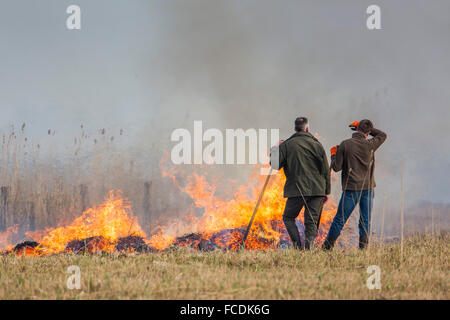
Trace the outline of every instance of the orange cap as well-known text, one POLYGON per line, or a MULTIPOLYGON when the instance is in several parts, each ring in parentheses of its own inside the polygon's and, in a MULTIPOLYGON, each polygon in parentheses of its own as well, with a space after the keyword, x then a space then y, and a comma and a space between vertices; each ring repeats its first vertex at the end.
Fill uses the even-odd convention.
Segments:
POLYGON ((359 121, 355 121, 348 126, 350 127, 358 127, 359 123, 359 121))

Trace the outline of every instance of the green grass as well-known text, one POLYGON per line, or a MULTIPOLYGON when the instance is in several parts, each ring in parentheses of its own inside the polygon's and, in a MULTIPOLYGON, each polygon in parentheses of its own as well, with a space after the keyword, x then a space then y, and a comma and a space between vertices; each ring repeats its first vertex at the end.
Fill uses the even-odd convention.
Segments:
POLYGON ((354 249, 336 249, 330 253, 317 250, 306 252, 291 250, 282 250, 263 252, 217 252, 205 253, 185 248, 169 250, 163 253, 134 255, 112 255, 108 254, 89 256, 64 254, 46 257, 20 257, 8 256, 0 257, 0 299, 449 299, 449 235, 443 235, 438 237, 424 236, 410 238, 405 241, 402 258, 399 244, 374 244, 367 252, 354 249), (66 288, 67 267, 75 264, 81 268, 81 290, 70 290, 66 288), (366 271, 369 265, 378 265, 381 269, 381 290, 369 290, 365 284, 369 275, 366 271))

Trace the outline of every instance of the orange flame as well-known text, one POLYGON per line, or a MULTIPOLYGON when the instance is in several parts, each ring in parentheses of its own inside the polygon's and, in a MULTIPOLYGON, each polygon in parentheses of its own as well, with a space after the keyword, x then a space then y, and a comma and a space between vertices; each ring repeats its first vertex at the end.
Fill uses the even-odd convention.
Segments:
MULTIPOLYGON (((149 244, 159 249, 165 248, 173 242, 178 235, 191 232, 200 232, 207 240, 214 233, 221 230, 244 227, 249 223, 260 189, 266 177, 259 175, 259 167, 255 167, 255 171, 251 176, 251 180, 259 182, 254 186, 248 185, 239 186, 231 199, 221 199, 215 195, 216 187, 208 183, 205 176, 200 176, 196 172, 188 178, 188 184, 181 190, 187 193, 192 199, 197 207, 204 209, 204 214, 199 219, 191 215, 182 220, 174 221, 160 231, 150 239, 149 244)), ((281 171, 269 178, 269 182, 254 221, 253 227, 246 244, 246 248, 257 249, 262 249, 270 247, 277 243, 280 237, 280 230, 275 229, 272 222, 281 220, 284 209, 285 201, 283 197, 283 189, 285 178, 281 171)), ((331 222, 335 214, 337 206, 331 198, 325 205, 323 210, 317 243, 322 243, 331 222)), ((175 171, 171 169, 166 171, 163 167, 163 175, 175 180, 175 171)), ((227 241, 226 245, 239 241, 237 234, 233 234, 227 241)), ((303 214, 301 213, 300 218, 303 222, 303 214)))
MULTIPOLYGON (((238 248, 242 238, 242 232, 249 222, 261 187, 266 177, 259 174, 259 167, 255 165, 255 170, 249 179, 255 183, 238 186, 231 198, 222 198, 216 195, 217 185, 209 184, 205 176, 194 173, 188 177, 188 183, 183 187, 177 182, 175 170, 163 170, 163 175, 171 178, 177 187, 191 197, 195 206, 204 210, 203 214, 200 218, 188 213, 182 218, 158 227, 158 231, 149 239, 145 240, 148 245, 157 249, 165 249, 176 241, 178 236, 193 233, 200 234, 202 239, 209 240, 223 247, 234 249, 238 248), (226 237, 212 238, 215 233, 224 230, 230 230, 226 237)), ((121 238, 133 235, 146 239, 146 235, 139 225, 128 201, 122 198, 122 194, 120 190, 116 192, 111 191, 103 204, 98 207, 90 208, 68 225, 26 234, 39 243, 37 247, 23 247, 18 254, 25 255, 44 255, 71 251, 67 245, 72 241, 95 237, 86 247, 89 253, 101 251, 111 252, 115 250, 116 242, 121 238)), ((284 229, 281 221, 285 203, 283 196, 283 189, 285 178, 281 171, 271 177, 255 218, 254 223, 246 243, 247 248, 259 250, 274 247, 280 239, 281 233, 284 229)), ((317 243, 322 243, 336 211, 336 203, 330 199, 325 206, 322 215, 317 243)), ((0 234, 0 244, 7 243, 8 239, 7 235, 15 231, 11 229, 8 233, 0 234)), ((303 222, 303 213, 299 217, 303 222)), ((188 244, 180 241, 180 245, 188 244)))
POLYGON ((70 224, 62 227, 46 229, 44 232, 36 232, 27 234, 41 244, 35 249, 43 254, 49 254, 62 252, 66 250, 66 246, 70 241, 102 236, 101 240, 96 241, 93 247, 88 247, 88 252, 103 251, 113 252, 114 248, 114 244, 118 239, 132 234, 138 236, 145 237, 145 234, 137 222, 137 218, 133 216, 131 206, 128 201, 123 199, 120 190, 115 193, 111 190, 108 196, 104 203, 98 207, 91 208, 87 210, 70 224))

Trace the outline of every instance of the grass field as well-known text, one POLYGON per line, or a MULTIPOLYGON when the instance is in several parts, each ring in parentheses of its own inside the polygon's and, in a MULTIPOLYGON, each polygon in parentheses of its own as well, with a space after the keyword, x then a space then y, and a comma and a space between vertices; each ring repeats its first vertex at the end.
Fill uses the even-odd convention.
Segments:
POLYGON ((171 249, 164 253, 133 255, 96 255, 92 256, 60 255, 45 257, 0 257, 0 299, 449 299, 449 234, 437 237, 423 236, 406 239, 402 250, 400 244, 375 244, 367 251, 362 252, 356 249, 336 249, 330 253, 317 250, 310 252, 300 252, 292 250, 282 250, 263 252, 220 252, 205 253, 187 249, 171 249), (75 264, 81 268, 81 289, 67 290, 67 267, 75 264), (368 275, 367 267, 371 265, 378 265, 381 270, 381 289, 369 290, 366 285, 368 275))

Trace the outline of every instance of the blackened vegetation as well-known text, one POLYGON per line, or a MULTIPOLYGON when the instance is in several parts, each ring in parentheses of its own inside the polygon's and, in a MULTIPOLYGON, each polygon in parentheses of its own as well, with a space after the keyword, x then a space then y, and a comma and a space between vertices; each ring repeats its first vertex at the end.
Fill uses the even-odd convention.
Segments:
MULTIPOLYGON (((221 230, 208 237, 200 233, 191 233, 177 238, 171 247, 176 247, 185 246, 203 251, 224 250, 239 250, 242 246, 242 241, 246 227, 241 227, 239 228, 232 228, 221 230)), ((251 247, 256 249, 269 248, 281 248, 283 249, 291 247, 291 242, 282 221, 276 220, 270 221, 271 229, 280 234, 279 238, 275 239, 267 238, 265 232, 261 225, 255 225, 252 229, 251 233, 247 241, 250 245, 245 247, 251 247)), ((297 225, 302 239, 304 239, 304 233, 303 226, 298 220, 297 225)))
POLYGON ((235 250, 239 249, 242 244, 242 240, 246 229, 244 226, 240 228, 228 229, 222 230, 214 234, 211 238, 211 242, 212 242, 222 248, 228 250, 235 250))
POLYGON ((201 251, 213 251, 217 249, 222 249, 220 246, 209 240, 205 239, 201 239, 196 248, 201 251))
MULTIPOLYGON (((202 251, 211 251, 219 249, 222 250, 239 250, 242 246, 242 240, 246 229, 246 227, 232 228, 221 230, 209 236, 206 236, 201 233, 192 233, 178 237, 170 247, 182 247, 180 246, 188 247, 202 251)), ((279 232, 275 227, 274 229, 282 234, 280 241, 271 239, 264 237, 264 231, 261 226, 255 226, 246 243, 257 243, 256 249, 269 248, 286 248, 290 246, 287 233, 286 236, 282 233, 286 233, 283 227, 279 232)), ((277 221, 273 221, 272 228, 276 224, 277 221)), ((252 244, 250 247, 254 247, 252 244)))
POLYGON ((74 240, 67 244, 65 251, 72 253, 92 253, 101 251, 105 250, 110 247, 114 247, 114 251, 119 252, 153 252, 157 251, 156 249, 147 245, 142 237, 134 235, 131 235, 126 237, 120 238, 117 242, 113 243, 110 242, 102 236, 92 237, 80 240, 74 240))
MULTIPOLYGON (((111 251, 123 253, 130 252, 144 253, 153 252, 158 252, 159 250, 146 244, 142 237, 135 235, 129 235, 129 236, 121 238, 115 242, 111 242, 102 236, 96 236, 78 240, 73 240, 66 245, 64 252, 78 254, 88 254, 105 251, 111 251)), ((212 234, 208 235, 200 233, 192 233, 177 237, 169 248, 186 247, 202 251, 227 250, 239 250, 242 246, 242 241, 246 227, 240 227, 221 230, 212 234)), ((270 222, 271 229, 279 233, 279 237, 267 237, 262 226, 258 225, 254 225, 247 241, 247 247, 258 249, 269 248, 289 248, 291 244, 290 240, 282 221, 274 220, 270 222)), ((38 250, 39 243, 32 241, 23 241, 15 246, 11 251, 17 254, 21 253, 25 250, 38 250)), ((297 222, 301 237, 304 238, 302 223, 297 222)), ((2 252, 2 254, 7 254, 7 252, 2 252)))
POLYGON ((181 236, 176 238, 172 245, 174 247, 186 246, 187 247, 196 248, 203 237, 201 233, 189 233, 189 234, 181 236))
POLYGON ((24 241, 16 245, 13 249, 15 252, 23 249, 28 247, 29 248, 34 248, 38 246, 39 244, 38 242, 34 241, 24 241))
POLYGON ((118 240, 115 247, 115 250, 121 252, 133 251, 136 252, 154 252, 159 250, 149 246, 144 242, 143 238, 138 236, 131 235, 126 237, 125 237, 118 240))
POLYGON ((65 251, 68 253, 91 253, 99 251, 105 250, 110 244, 108 240, 101 236, 97 236, 79 240, 74 240, 70 242, 66 245, 65 251))
POLYGON ((0 256, 4 256, 9 255, 13 253, 17 255, 21 255, 28 252, 39 252, 38 245, 39 247, 39 243, 35 241, 30 241, 26 240, 28 241, 23 241, 15 245, 13 249, 12 250, 8 250, 0 251, 0 256))

